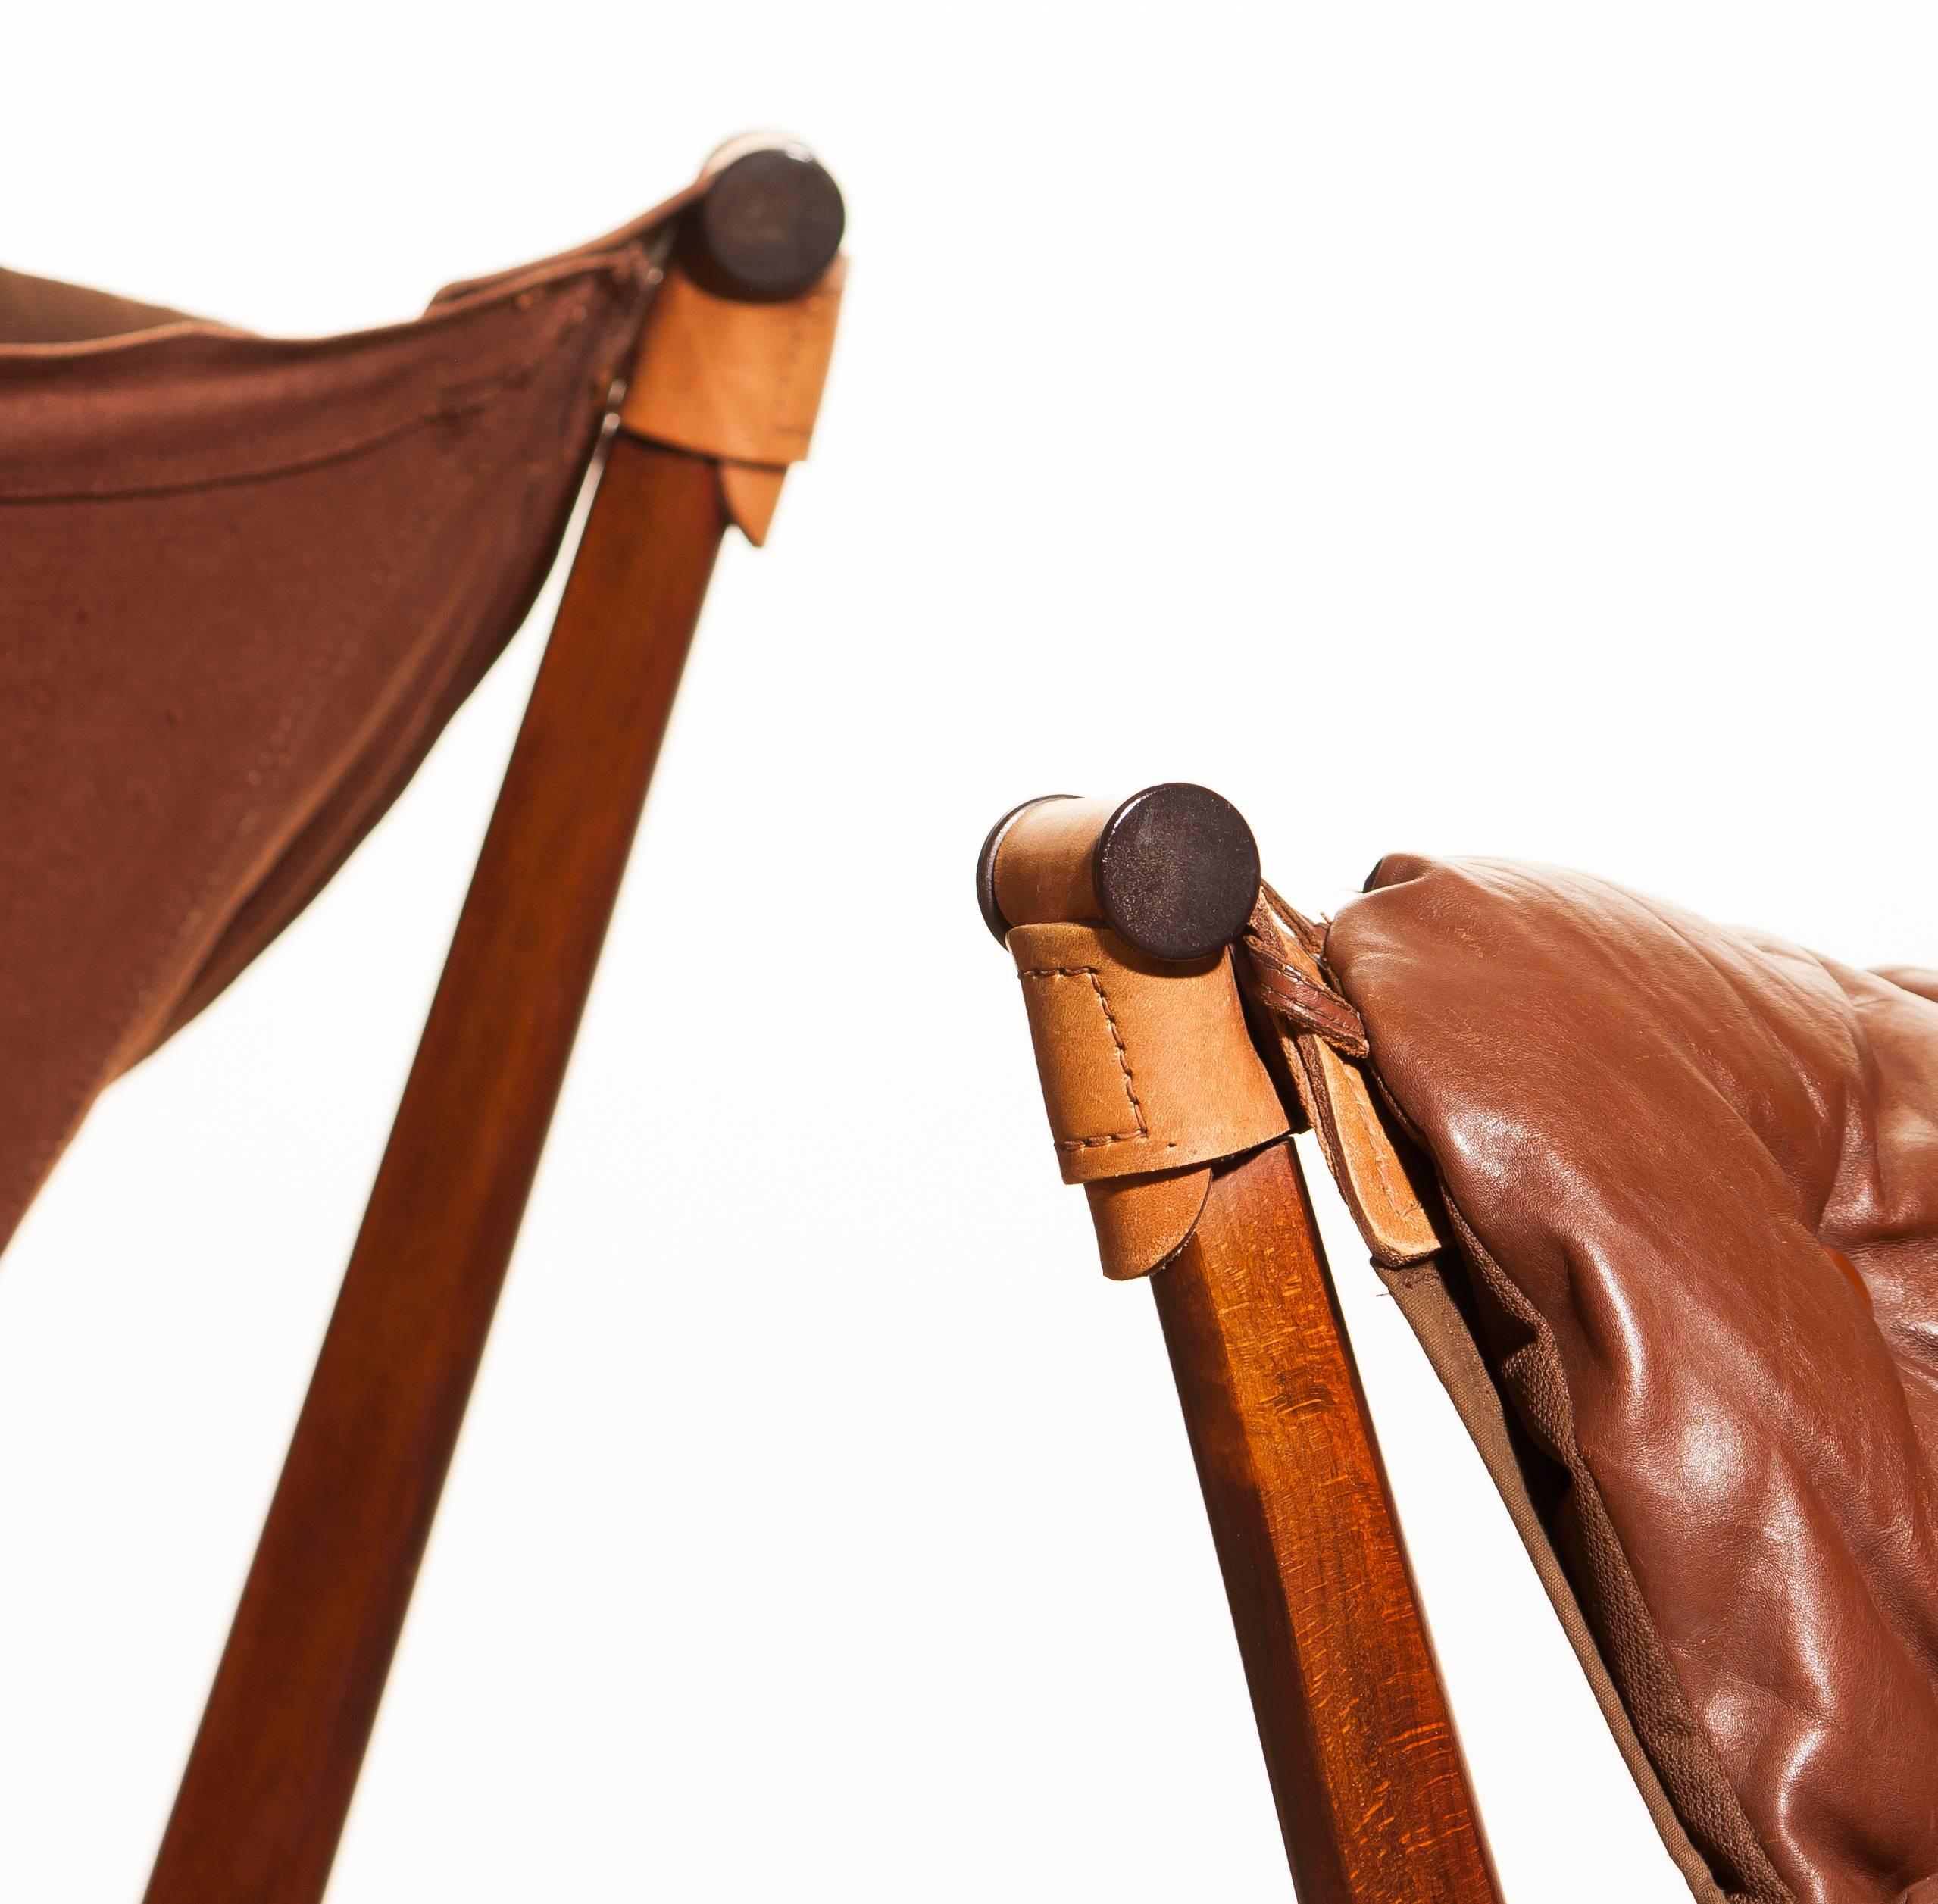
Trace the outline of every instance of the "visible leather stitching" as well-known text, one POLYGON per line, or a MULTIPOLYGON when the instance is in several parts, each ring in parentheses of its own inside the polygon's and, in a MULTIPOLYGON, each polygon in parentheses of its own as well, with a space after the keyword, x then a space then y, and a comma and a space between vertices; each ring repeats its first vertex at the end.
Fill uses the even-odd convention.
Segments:
POLYGON ((1149 1133, 1143 1108, 1135 1091, 1132 1068, 1127 1049, 1100 979, 1099 968, 1093 966, 1030 968, 1018 973, 1021 979, 1087 977, 1095 993, 1114 1044, 1124 1080, 1125 1092, 1137 1127, 1133 1131, 1080 1138, 1054 1140, 1055 1148, 1060 1151, 1093 1148, 1117 1143, 1147 1140, 1149 1133))

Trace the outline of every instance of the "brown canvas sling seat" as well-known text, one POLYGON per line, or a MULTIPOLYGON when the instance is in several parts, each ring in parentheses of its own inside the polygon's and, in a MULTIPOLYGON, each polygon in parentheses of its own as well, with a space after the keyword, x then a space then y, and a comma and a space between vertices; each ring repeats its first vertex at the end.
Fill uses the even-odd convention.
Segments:
MULTIPOLYGON (((1141 1130, 1187 1153, 1211 1099, 1263 1058, 1292 1127, 1310 1124, 1375 1258, 1487 1459, 1674 1859, 1698 1896, 1830 1904, 1928 1904, 1938 1884, 1938 973, 1861 971, 1575 873, 1501 862, 1388 857, 1329 926, 1307 922, 1265 888, 1245 927, 1211 925, 1233 948, 1190 966, 1145 952, 1152 886, 1211 888, 1202 816, 1164 864, 1155 821, 1130 845, 1156 868, 1142 884, 1110 861, 1111 810, 1073 802, 1059 842, 1056 805, 1027 809, 986 855, 985 904, 1017 958, 1058 1143, 1141 1130), (1102 921, 1061 945, 1055 970, 1096 981, 1111 1052, 1041 955, 1052 917, 1102 921), (1250 1036, 1177 1001, 1186 986, 1243 1001, 1250 1036), (1107 1097, 1108 1055, 1149 1110, 1133 1121, 1107 1097)), ((1314 1446, 1274 1468, 1282 1443, 1312 1431, 1271 1398, 1317 1389, 1325 1327, 1287 1349, 1309 1221, 1263 1127, 1170 1171, 1131 1156, 1098 1210, 1107 1268, 1152 1275, 1177 1370, 1302 1894, 1332 1898, 1488 1896, 1493 1878, 1444 1849, 1477 1827, 1454 1758, 1381 1824, 1340 1802, 1351 1752, 1421 1784, 1396 1744, 1435 1713, 1430 1655, 1409 1663, 1358 1552, 1279 1540, 1270 1605, 1260 1611, 1259 1531, 1296 1517, 1314 1446), (1366 1699, 1329 1706, 1319 1690, 1355 1649, 1376 1655, 1366 1699), (1289 1737, 1342 1737, 1338 1765, 1289 1737), (1379 1714, 1410 1672, 1428 1687, 1379 1714)), ((1339 1437, 1358 1418, 1342 1384, 1339 1437)))
POLYGON ((101 1090, 210 1001, 314 896, 385 810, 533 605, 590 473, 592 491, 562 599, 400 1108, 150 1883, 149 1904, 314 1904, 321 1896, 719 545, 730 526, 763 541, 787 467, 805 454, 826 375, 845 267, 839 192, 805 148, 758 136, 721 149, 692 186, 613 236, 536 264, 448 289, 414 322, 317 342, 271 340, 98 292, 0 271, 0 1246, 101 1090))

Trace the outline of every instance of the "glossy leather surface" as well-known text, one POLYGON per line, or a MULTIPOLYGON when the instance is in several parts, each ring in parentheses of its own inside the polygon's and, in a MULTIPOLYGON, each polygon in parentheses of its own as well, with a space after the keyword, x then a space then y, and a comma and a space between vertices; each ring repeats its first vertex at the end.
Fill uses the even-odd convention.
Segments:
POLYGON ((1537 1451, 1555 1538, 1652 1758, 1727 1893, 1836 1904, 1893 1904, 1938 1894, 1938 1002, 1931 972, 1865 973, 1572 874, 1504 864, 1391 857, 1330 928, 1327 961, 1367 1026, 1377 1077, 1434 1161, 1468 1265, 1499 1382, 1537 1451))

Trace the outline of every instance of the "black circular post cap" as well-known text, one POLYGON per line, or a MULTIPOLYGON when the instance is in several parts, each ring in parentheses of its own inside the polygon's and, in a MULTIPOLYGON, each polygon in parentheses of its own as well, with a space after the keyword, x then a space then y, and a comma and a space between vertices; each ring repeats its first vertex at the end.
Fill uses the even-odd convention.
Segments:
POLYGON ((1241 813, 1222 796, 1192 783, 1165 783, 1134 794, 1116 810, 1099 833, 1093 864, 1093 885, 1106 921, 1121 936, 1153 958, 1180 962, 1208 957, 1236 938, 1250 917, 1260 887, 1261 864, 1255 840, 1241 813))
POLYGON ((724 164, 685 218, 682 261, 706 288, 743 301, 777 302, 801 295, 821 279, 838 252, 846 226, 842 195, 831 175, 804 146, 789 143, 757 148, 724 164))

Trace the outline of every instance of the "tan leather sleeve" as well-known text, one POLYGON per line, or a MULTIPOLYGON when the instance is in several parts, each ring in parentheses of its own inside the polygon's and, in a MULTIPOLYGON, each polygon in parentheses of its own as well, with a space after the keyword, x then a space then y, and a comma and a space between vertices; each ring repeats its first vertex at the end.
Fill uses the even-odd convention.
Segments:
POLYGON ((1239 1152, 1288 1131, 1289 1121, 1246 1031, 1227 952, 1192 965, 1173 967, 1146 960, 1106 928, 1085 924, 1017 926, 1007 938, 1021 981, 1058 1161, 1067 1183, 1175 1169, 1239 1152))
POLYGON ((1056 1155, 1064 1180, 1089 1189, 1106 1273, 1118 1277, 1146 1274, 1183 1244, 1204 1203, 1213 1161, 1254 1149, 1289 1132, 1289 1118, 1246 1030, 1228 952, 1188 966, 1152 962, 1101 925, 1057 924, 1017 926, 1007 936, 1021 984, 1056 1155))
POLYGON ((715 295, 695 283, 677 264, 669 268, 649 310, 639 356, 621 409, 621 426, 634 435, 714 458, 720 464, 723 496, 731 517, 756 546, 764 541, 787 467, 807 455, 830 364, 848 261, 839 256, 818 283, 799 297, 771 303, 746 302, 715 295))

